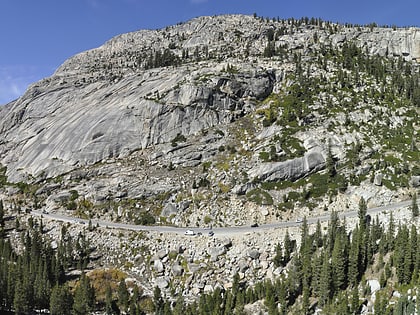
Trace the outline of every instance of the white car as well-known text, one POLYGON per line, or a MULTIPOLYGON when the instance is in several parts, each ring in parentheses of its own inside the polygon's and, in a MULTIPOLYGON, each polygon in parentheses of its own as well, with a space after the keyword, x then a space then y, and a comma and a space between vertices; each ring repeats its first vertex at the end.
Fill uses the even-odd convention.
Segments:
POLYGON ((187 231, 186 230, 184 234, 186 235, 193 236, 195 235, 195 232, 192 230, 188 230, 187 231))
POLYGON ((296 223, 302 223, 303 222, 303 218, 300 218, 300 217, 296 219, 296 223))

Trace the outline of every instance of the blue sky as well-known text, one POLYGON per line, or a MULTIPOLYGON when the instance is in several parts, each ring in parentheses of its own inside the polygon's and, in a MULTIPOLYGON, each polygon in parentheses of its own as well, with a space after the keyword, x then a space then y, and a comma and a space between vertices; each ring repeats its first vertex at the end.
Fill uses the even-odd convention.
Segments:
POLYGON ((20 96, 29 84, 51 75, 60 64, 76 53, 99 46, 115 35, 141 29, 155 29, 185 21, 197 16, 234 13, 249 14, 257 13, 258 16, 287 18, 292 17, 299 18, 303 16, 316 17, 336 22, 347 22, 357 24, 366 24, 374 21, 380 25, 419 26, 420 0, 399 1, 379 0, 250 0, 0 0, 0 104, 4 104, 20 96))

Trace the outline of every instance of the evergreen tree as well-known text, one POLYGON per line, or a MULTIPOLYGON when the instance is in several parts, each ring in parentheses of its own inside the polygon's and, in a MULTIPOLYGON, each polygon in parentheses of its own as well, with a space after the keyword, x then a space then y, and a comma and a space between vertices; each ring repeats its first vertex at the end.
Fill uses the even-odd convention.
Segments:
POLYGON ((395 244, 395 248, 392 261, 396 269, 396 273, 399 283, 406 283, 407 277, 408 279, 409 268, 408 264, 411 263, 411 250, 409 249, 410 256, 406 252, 408 248, 407 244, 409 243, 409 234, 408 230, 406 226, 400 226, 397 234, 395 244))
POLYGON ((323 262, 323 255, 313 255, 312 262, 312 269, 313 273, 312 277, 311 286, 313 296, 318 297, 320 296, 320 292, 321 274, 323 262))
POLYGON ((322 234, 320 221, 319 220, 317 221, 316 230, 314 235, 314 239, 315 245, 318 249, 319 248, 323 246, 323 238, 322 234))
POLYGON ((33 286, 34 292, 35 306, 39 309, 46 309, 50 305, 49 300, 50 291, 51 287, 48 273, 47 269, 47 265, 44 259, 41 259, 35 276, 34 287, 33 286))
POLYGON ((120 307, 120 309, 124 311, 125 312, 127 312, 128 307, 129 303, 129 293, 124 279, 120 281, 118 289, 118 300, 120 307))
POLYGON ((53 288, 51 292, 50 301, 50 313, 53 315, 71 315, 71 312, 73 304, 73 298, 67 285, 62 286, 57 284, 53 288))
POLYGON ((410 283, 411 280, 413 275, 414 263, 413 258, 413 254, 411 246, 411 240, 407 240, 407 243, 404 244, 404 255, 403 276, 403 283, 410 283))
POLYGON ((367 217, 366 219, 367 212, 367 205, 365 200, 362 196, 359 201, 359 207, 358 211, 359 225, 360 230, 364 231, 366 228, 367 217))
POLYGON ((354 286, 351 293, 351 310, 352 314, 359 314, 360 303, 359 296, 358 287, 356 286, 354 286))
POLYGON ((415 314, 415 305, 413 301, 408 299, 407 295, 402 295, 404 296, 400 297, 394 309, 393 315, 400 315, 415 314))
POLYGON ((26 285, 24 284, 22 279, 19 279, 16 284, 15 288, 14 295, 13 303, 16 315, 25 314, 29 313, 30 307, 27 294, 26 285))
POLYGON ((330 216, 330 220, 328 226, 328 234, 327 238, 328 250, 330 254, 333 250, 334 245, 337 234, 340 228, 340 224, 338 214, 336 211, 332 211, 330 216))
POLYGON ((8 264, 8 267, 7 276, 8 274, 7 281, 6 295, 5 308, 8 310, 12 308, 14 298, 16 289, 16 286, 19 279, 18 274, 18 269, 16 265, 14 264, 8 264))
POLYGON ((320 282, 320 304, 322 305, 326 305, 329 301, 333 294, 333 285, 331 269, 329 261, 329 257, 327 253, 323 253, 323 262, 321 271, 320 282))
POLYGON ((357 227, 353 230, 352 235, 352 239, 350 245, 348 259, 349 257, 348 270, 348 280, 351 285, 356 286, 358 282, 359 278, 359 247, 358 240, 356 236, 359 232, 358 227, 357 227))
POLYGON ((116 313, 114 313, 113 304, 112 291, 111 287, 109 283, 107 283, 105 290, 105 313, 108 315, 112 315, 116 313))
POLYGON ((337 299, 338 300, 337 303, 336 314, 345 315, 351 315, 352 313, 350 312, 348 296, 347 297, 347 292, 343 291, 345 292, 341 292, 337 299))
POLYGON ((336 174, 335 162, 331 151, 331 144, 330 139, 328 139, 327 148, 326 167, 329 177, 329 181, 333 180, 332 179, 336 174))
POLYGON ((343 289, 347 286, 347 254, 344 243, 343 236, 339 235, 335 240, 333 249, 332 254, 332 260, 331 262, 332 266, 333 282, 334 286, 333 286, 336 291, 343 289))
POLYGON ((309 314, 309 310, 310 302, 309 304, 310 291, 309 286, 305 285, 303 286, 302 297, 302 301, 301 314, 305 315, 309 314))
POLYGON ((276 267, 283 266, 284 262, 283 251, 280 243, 277 243, 276 247, 275 248, 275 255, 273 259, 273 262, 276 267))
POLYGON ((410 207, 412 214, 413 218, 415 218, 419 216, 419 208, 417 202, 417 193, 414 193, 412 198, 412 202, 410 207))
POLYGON ((287 313, 287 290, 284 277, 283 275, 282 277, 278 283, 277 288, 278 286, 278 291, 277 289, 278 295, 278 302, 280 306, 279 309, 279 314, 282 315, 286 315, 287 313))
POLYGON ((156 315, 160 315, 163 314, 164 308, 164 301, 162 297, 160 288, 156 286, 154 290, 153 297, 155 309, 155 313, 156 315))
POLYGON ((83 315, 88 313, 93 310, 95 299, 94 290, 90 283, 89 277, 86 276, 83 272, 82 275, 76 288, 74 294, 74 298, 73 311, 74 315, 83 315))
POLYGON ((387 238, 387 252, 392 251, 394 248, 395 230, 395 224, 392 212, 391 211, 390 215, 388 227, 387 238))
POLYGON ((184 315, 186 310, 185 307, 185 303, 184 299, 182 295, 179 295, 176 301, 175 306, 173 309, 173 315, 184 315))
POLYGON ((4 211, 3 200, 0 199, 0 238, 3 238, 5 233, 4 230, 5 224, 4 215, 4 211))
POLYGON ((284 259, 284 265, 285 265, 290 261, 292 252, 293 252, 293 245, 292 241, 288 232, 288 230, 286 230, 286 231, 283 243, 284 249, 283 257, 284 259))
POLYGON ((130 315, 138 315, 140 314, 140 310, 138 304, 138 303, 140 296, 139 289, 137 285, 135 285, 133 289, 133 291, 132 295, 130 299, 130 315))

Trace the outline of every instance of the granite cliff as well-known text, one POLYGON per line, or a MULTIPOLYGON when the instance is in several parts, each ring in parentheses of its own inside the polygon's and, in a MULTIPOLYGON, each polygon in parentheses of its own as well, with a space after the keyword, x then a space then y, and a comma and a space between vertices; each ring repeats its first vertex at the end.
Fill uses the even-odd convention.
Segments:
POLYGON ((278 47, 287 47, 291 57, 294 51, 305 54, 322 46, 338 47, 347 42, 353 42, 369 54, 390 57, 400 56, 406 60, 416 60, 420 58, 420 32, 417 28, 404 29, 353 27, 313 25, 293 26, 290 21, 266 21, 247 16, 230 16, 202 17, 160 30, 134 32, 117 36, 98 48, 78 54, 65 62, 51 77, 33 84, 21 98, 1 108, 0 131, 2 135, 0 150, 2 163, 8 167, 7 175, 16 180, 31 176, 54 177, 85 165, 89 165, 111 158, 127 156, 134 151, 169 142, 179 134, 188 137, 208 128, 227 124, 253 111, 257 102, 262 101, 275 89, 281 90, 290 63, 273 61, 262 58, 268 42, 278 47), (227 66, 235 67, 235 74, 226 72, 227 66), (153 62, 163 64, 172 66, 152 67, 153 62), (159 51, 161 61, 155 60, 159 51))
MULTIPOLYGON (((119 268, 141 284, 148 296, 157 285, 167 296, 179 295, 193 301, 199 294, 232 288, 234 275, 239 275, 241 282, 251 285, 287 274, 290 266, 278 267, 275 263, 276 243, 285 238, 286 229, 267 227, 240 234, 230 233, 228 229, 289 221, 288 232, 294 241, 300 242, 300 223, 303 217, 324 216, 333 210, 342 215, 357 209, 362 197, 370 208, 397 203, 412 197, 420 185, 419 125, 420 87, 420 29, 411 28, 341 25, 315 19, 283 20, 237 15, 198 18, 159 30, 145 30, 117 36, 98 48, 81 53, 64 62, 52 76, 31 85, 22 97, 0 108, 0 199, 8 216, 9 238, 17 245, 24 234, 11 227, 13 220, 29 224, 30 211, 37 208, 39 216, 44 216, 40 231, 55 250, 59 239, 76 239, 84 232, 92 245, 90 268, 119 268), (141 225, 169 225, 192 228, 215 228, 215 235, 187 236, 158 230, 144 232, 109 229, 108 222, 141 225), (89 220, 107 222, 100 227, 78 224, 89 220)), ((393 210, 394 219, 404 225, 411 221, 410 209, 405 206, 393 210)), ((389 211, 379 211, 379 221, 385 226, 390 222, 389 211)), ((354 215, 345 222, 348 232, 358 223, 354 215)), ((250 315, 264 309, 264 305, 248 305, 250 315)), ((321 231, 329 230, 324 220, 321 231)))

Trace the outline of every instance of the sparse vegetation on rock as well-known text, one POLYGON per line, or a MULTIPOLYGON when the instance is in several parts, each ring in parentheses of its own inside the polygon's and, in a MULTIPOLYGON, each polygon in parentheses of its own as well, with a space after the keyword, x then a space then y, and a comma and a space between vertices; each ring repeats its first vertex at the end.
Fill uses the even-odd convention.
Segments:
POLYGON ((160 30, 132 32, 115 37, 97 49, 81 53, 67 60, 52 76, 32 85, 22 98, 0 108, 0 231, 2 260, 0 278, 0 309, 23 313, 44 308, 59 313, 61 306, 78 314, 101 308, 111 312, 188 314, 200 309, 201 313, 307 313, 319 312, 344 314, 376 311, 396 313, 416 309, 415 297, 419 295, 418 213, 417 196, 420 179, 419 123, 420 89, 418 29, 340 24, 309 18, 283 20, 234 15, 230 16, 201 17, 160 30), (138 232, 109 229, 93 222, 133 223, 139 225, 219 228, 255 226, 253 231, 240 236, 210 234, 191 237, 148 231, 138 232), (370 217, 366 209, 412 199, 411 205, 370 217), (295 222, 290 229, 259 230, 258 226, 279 221, 295 222), (47 218, 49 214, 75 217, 75 221, 58 223, 47 218), (329 223, 307 224, 312 216, 330 215, 329 223), (359 218, 340 218, 353 211, 359 211, 359 218), (36 209, 46 218, 34 219, 30 212, 36 209))

